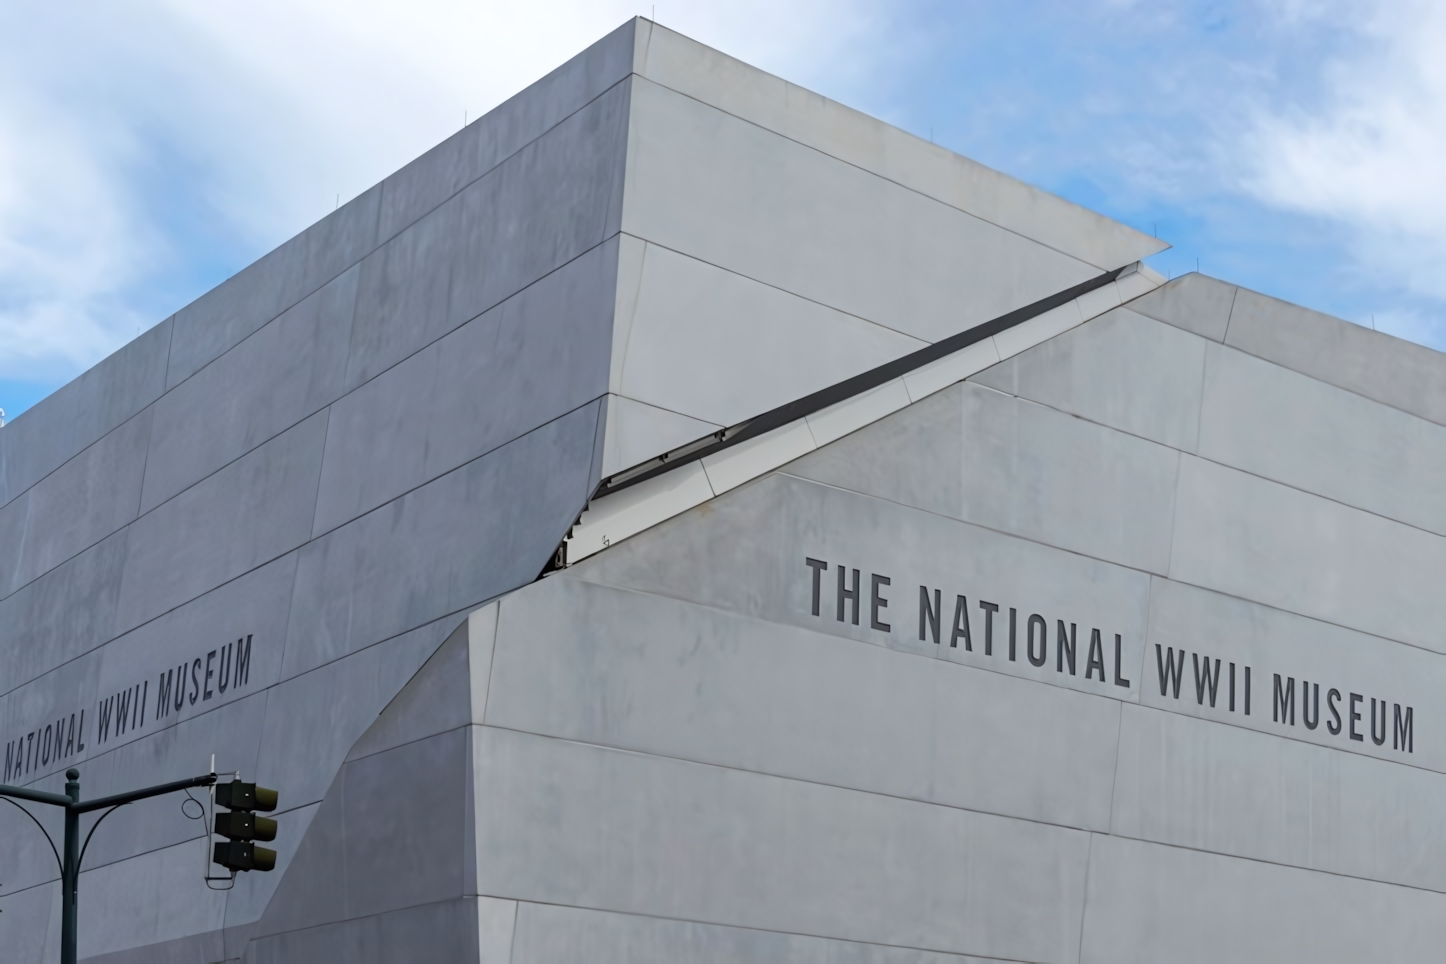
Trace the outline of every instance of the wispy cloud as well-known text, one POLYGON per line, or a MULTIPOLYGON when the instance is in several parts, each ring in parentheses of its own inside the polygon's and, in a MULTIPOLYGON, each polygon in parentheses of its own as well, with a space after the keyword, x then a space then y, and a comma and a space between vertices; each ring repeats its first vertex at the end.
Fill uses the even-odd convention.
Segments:
MULTIPOLYGON (((248 3, 139 0, 132 4, 88 6, 85 17, 55 5, 24 3, 7 10, 0 36, 0 380, 61 383, 269 249, 354 196, 631 17, 652 8, 618 0, 543 0, 527 3, 444 0, 254 0, 248 3)), ((880 7, 865 4, 747 0, 728 5, 671 0, 656 9, 661 21, 781 72, 810 79, 862 70, 868 58, 858 47, 880 7)))

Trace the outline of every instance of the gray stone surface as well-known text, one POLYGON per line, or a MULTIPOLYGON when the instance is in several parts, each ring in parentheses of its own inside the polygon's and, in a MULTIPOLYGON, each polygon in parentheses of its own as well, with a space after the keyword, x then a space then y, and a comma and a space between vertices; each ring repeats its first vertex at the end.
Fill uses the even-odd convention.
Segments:
POLYGON ((9 502, 61 465, 156 400, 166 388, 165 375, 173 322, 167 318, 5 425, 0 437, 0 505, 9 502))
POLYGON ((650 80, 830 156, 1078 258, 1104 270, 1125 265, 1168 247, 1165 243, 1050 194, 735 59, 659 25, 639 19, 634 70, 650 80))
POLYGON ((1232 349, 1211 346, 1206 368, 1205 399, 1200 421, 1201 456, 1441 534, 1446 534, 1446 501, 1440 497, 1440 480, 1446 476, 1446 427, 1232 349))
POLYGON ((147 511, 334 401, 342 391, 359 270, 352 268, 271 321, 163 397, 156 405, 141 511, 147 511))
POLYGON ((616 234, 620 215, 629 115, 629 86, 621 83, 512 156, 373 253, 363 264, 348 369, 349 384, 358 385, 616 234))
MULTIPOLYGON (((146 409, 97 441, 31 488, 22 498, 1 510, 4 514, 24 507, 25 521, 18 564, 11 574, 8 592, 13 592, 104 539, 136 518, 152 420, 151 409, 146 409)), ((9 528, 6 522, 0 522, 0 531, 9 528)))
POLYGON ((1169 565, 1174 494, 1179 454, 1172 449, 1079 419, 1029 401, 966 383, 959 394, 963 410, 963 500, 960 515, 964 520, 1137 569, 1163 573, 1169 565))
POLYGON ((1233 309, 1226 344, 1296 371, 1441 424, 1446 424, 1446 361, 1440 352, 1241 288, 1233 309))
POLYGON ((1446 891, 1446 775, 1315 746, 1147 708, 1126 706, 1121 724, 1119 766, 1115 782, 1112 833, 1207 851, 1438 891, 1446 891))
POLYGON ((1198 273, 1188 273, 1128 303, 1127 307, 1134 312, 1162 321, 1216 342, 1224 342, 1238 290, 1235 286, 1198 273))
POLYGON ((1166 960, 1183 964, 1228 961, 1244 964, 1303 964, 1330 960, 1433 961, 1446 934, 1446 895, 1108 836, 1093 837, 1080 960, 1086 964, 1166 960))
POLYGON ((166 389, 173 388, 266 324, 350 268, 375 248, 381 188, 373 187, 179 311, 174 319, 175 330, 165 384, 166 389))
POLYGON ((629 21, 532 85, 512 97, 383 181, 378 239, 385 242, 606 91, 631 72, 636 21, 629 21))
POLYGON ((478 890, 489 895, 794 933, 826 934, 842 939, 1020 960, 1076 960, 1088 841, 1086 833, 810 783, 611 750, 485 727, 476 742, 478 890))
POLYGON ((970 380, 1183 451, 1196 451, 1200 422, 1200 404, 1205 363, 1205 341, 1121 307, 972 376, 970 380), (1123 372, 1123 377, 1109 377, 1110 372, 1123 372))
POLYGON ((1096 276, 1100 269, 642 78, 633 84, 629 185, 622 229, 630 234, 875 323, 932 342, 1096 276))
POLYGON ((114 636, 115 616, 126 555, 128 530, 123 530, 45 574, 0 602, 0 693, 4 693, 76 657, 114 636))
POLYGON ((292 675, 423 623, 469 608, 535 578, 583 507, 596 477, 596 440, 601 402, 586 405, 306 545, 301 554, 291 612, 284 674, 292 675))
POLYGON ((1108 830, 1111 787, 1095 775, 1114 771, 1117 703, 935 660, 908 658, 874 647, 654 596, 603 588, 569 578, 553 578, 502 600, 486 722, 494 726, 1085 829, 1108 830), (1021 717, 1058 738, 1043 743, 1014 724, 1021 717))
POLYGON ((926 342, 791 292, 654 244, 647 244, 634 299, 625 346, 617 392, 649 404, 722 425, 734 424, 925 346, 926 342))
POLYGON ((1446 569, 1446 544, 1439 536, 1319 497, 1187 455, 1182 457, 1169 577, 1436 651, 1446 649, 1439 630, 1446 621, 1446 597, 1438 591, 1436 574, 1446 569))
POLYGON ((325 412, 303 421, 147 514, 130 527, 125 571, 118 611, 118 628, 129 628, 156 616, 255 567, 301 546, 310 535, 326 430, 325 412))
POLYGON ((718 964, 748 964, 762 960, 782 964, 985 964, 984 960, 912 949, 826 939, 818 937, 603 912, 523 902, 518 904, 516 932, 510 959, 513 964, 669 964, 674 962, 704 960, 718 964))
POLYGON ((477 961, 477 924, 475 899, 456 898, 449 900, 303 930, 268 936, 251 943, 242 959, 246 964, 288 964, 299 961, 345 960, 354 964, 435 964, 440 961, 477 961))
POLYGON ((605 394, 617 244, 605 242, 371 380, 332 406, 314 532, 324 533, 539 426, 605 394))

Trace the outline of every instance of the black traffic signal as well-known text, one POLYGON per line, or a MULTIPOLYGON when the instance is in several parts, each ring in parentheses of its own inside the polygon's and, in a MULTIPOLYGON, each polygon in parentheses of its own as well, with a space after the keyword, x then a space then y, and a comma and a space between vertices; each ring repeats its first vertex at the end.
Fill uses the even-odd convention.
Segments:
POLYGON ((219 835, 230 839, 214 844, 213 861, 232 871, 271 871, 275 867, 276 851, 256 846, 253 841, 270 841, 275 839, 277 828, 276 820, 256 816, 255 811, 274 811, 278 801, 277 791, 237 780, 227 783, 216 784, 215 803, 230 810, 216 814, 214 830, 219 835))

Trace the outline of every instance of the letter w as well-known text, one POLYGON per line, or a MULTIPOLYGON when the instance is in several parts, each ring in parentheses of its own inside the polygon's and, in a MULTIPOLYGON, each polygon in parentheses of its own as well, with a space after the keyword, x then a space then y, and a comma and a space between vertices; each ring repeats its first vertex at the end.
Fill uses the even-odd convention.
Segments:
POLYGON ((1203 706, 1205 694, 1208 685, 1210 707, 1215 708, 1221 667, 1220 659, 1215 659, 1214 672, 1212 677, 1210 666, 1210 658, 1206 657, 1204 661, 1205 668, 1203 678, 1201 673, 1200 654, 1192 654, 1197 695, 1197 702, 1203 706))
POLYGON ((1160 645, 1156 643, 1157 657, 1157 667, 1161 696, 1167 696, 1167 684, 1173 684, 1173 697, 1178 699, 1184 668, 1186 651, 1180 649, 1178 662, 1174 659, 1175 651, 1171 648, 1167 648, 1162 652, 1160 645))

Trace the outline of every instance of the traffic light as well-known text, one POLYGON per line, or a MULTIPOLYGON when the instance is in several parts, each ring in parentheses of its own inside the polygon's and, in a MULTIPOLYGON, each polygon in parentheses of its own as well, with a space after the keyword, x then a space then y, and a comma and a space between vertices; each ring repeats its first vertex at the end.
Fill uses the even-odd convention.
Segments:
POLYGON ((271 871, 275 867, 276 851, 256 846, 253 841, 270 841, 276 838, 277 824, 275 820, 256 816, 255 811, 274 811, 278 801, 277 791, 236 780, 226 783, 216 784, 214 802, 230 811, 215 814, 214 830, 219 835, 230 839, 214 844, 213 861, 233 871, 271 871))

